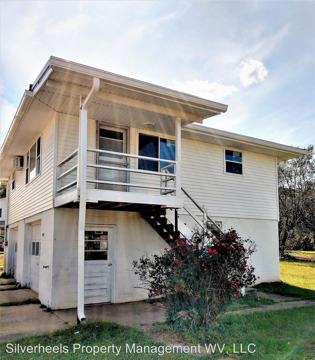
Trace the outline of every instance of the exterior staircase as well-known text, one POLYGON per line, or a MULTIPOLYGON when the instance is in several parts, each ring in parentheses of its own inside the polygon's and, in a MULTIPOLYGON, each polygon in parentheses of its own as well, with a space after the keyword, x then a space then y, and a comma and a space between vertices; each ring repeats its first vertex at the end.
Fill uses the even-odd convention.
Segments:
POLYGON ((177 239, 181 237, 180 233, 176 227, 176 224, 171 223, 167 217, 166 214, 167 209, 162 207, 157 207, 140 215, 148 222, 161 237, 170 245, 177 239))
POLYGON ((189 240, 192 236, 197 228, 201 229, 205 227, 205 221, 212 234, 219 238, 223 233, 219 226, 207 215, 206 210, 201 207, 191 196, 186 190, 182 188, 182 193, 184 197, 184 207, 180 209, 168 209, 164 207, 155 207, 141 213, 142 216, 155 230, 169 245, 172 245, 176 239, 185 239, 189 240), (184 220, 184 217, 186 220, 188 216, 189 221, 184 220))

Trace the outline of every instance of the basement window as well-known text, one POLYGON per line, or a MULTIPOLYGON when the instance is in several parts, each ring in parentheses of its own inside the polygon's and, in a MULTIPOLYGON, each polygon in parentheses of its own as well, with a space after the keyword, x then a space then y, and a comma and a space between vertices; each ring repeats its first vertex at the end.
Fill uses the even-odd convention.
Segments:
POLYGON ((243 174, 242 152, 231 150, 226 149, 225 152, 225 169, 226 173, 241 174, 243 174))
POLYGON ((85 260, 89 261, 90 260, 107 260, 108 258, 108 231, 102 231, 88 230, 86 231, 85 232, 85 260))
POLYGON ((41 166, 41 138, 38 138, 38 139, 33 145, 26 155, 26 184, 30 182, 37 176, 40 174, 41 166))
MULTIPOLYGON (((156 158, 160 158, 166 160, 175 160, 175 141, 170 139, 160 138, 156 136, 147 135, 143 134, 139 134, 139 149, 138 151, 139 155, 149 157, 156 158)), ((165 170, 170 173, 174 173, 174 166, 167 162, 160 162, 152 160, 139 159, 138 164, 138 168, 142 170, 147 170, 156 172, 165 170)))

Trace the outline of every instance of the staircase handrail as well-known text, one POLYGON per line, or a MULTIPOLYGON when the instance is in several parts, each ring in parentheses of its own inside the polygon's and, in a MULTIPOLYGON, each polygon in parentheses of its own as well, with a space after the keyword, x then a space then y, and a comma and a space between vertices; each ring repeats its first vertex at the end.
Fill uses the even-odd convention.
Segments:
MULTIPOLYGON (((182 187, 181 188, 181 189, 183 192, 191 201, 202 213, 207 219, 207 221, 211 223, 220 234, 220 235, 224 235, 223 231, 220 228, 208 215, 206 211, 198 204, 186 190, 182 187)), ((191 215, 189 216, 192 216, 190 212, 187 212, 191 215)), ((186 207, 185 210, 187 211, 186 207)))

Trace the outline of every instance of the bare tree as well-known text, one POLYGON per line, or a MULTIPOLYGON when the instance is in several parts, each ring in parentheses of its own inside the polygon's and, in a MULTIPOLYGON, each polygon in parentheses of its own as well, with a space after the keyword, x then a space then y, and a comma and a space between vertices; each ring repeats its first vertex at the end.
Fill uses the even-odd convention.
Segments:
POLYGON ((309 154, 286 162, 279 163, 279 196, 280 218, 279 226, 280 254, 283 255, 285 250, 289 248, 297 248, 314 247, 315 217, 315 161, 313 155, 313 146, 308 146, 309 154))

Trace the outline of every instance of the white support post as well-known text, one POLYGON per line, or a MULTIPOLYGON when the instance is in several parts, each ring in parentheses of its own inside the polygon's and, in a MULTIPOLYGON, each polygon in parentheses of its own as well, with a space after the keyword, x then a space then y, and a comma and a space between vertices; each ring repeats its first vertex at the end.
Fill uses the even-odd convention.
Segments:
POLYGON ((180 196, 181 190, 181 119, 176 117, 175 122, 175 135, 176 143, 175 141, 176 163, 176 196, 180 196))
POLYGON ((79 322, 85 319, 84 308, 84 252, 85 230, 86 206, 86 180, 87 166, 86 168, 87 160, 87 110, 81 107, 80 112, 80 117, 79 144, 79 153, 78 159, 79 165, 78 169, 79 177, 79 199, 80 197, 79 206, 78 233, 78 266, 77 307, 77 316, 79 322))
POLYGON ((95 93, 99 90, 100 80, 94 77, 93 82, 93 87, 85 100, 80 107, 79 130, 78 162, 78 178, 79 206, 78 231, 78 269, 77 276, 78 274, 77 283, 77 320, 80 322, 85 319, 84 306, 84 269, 85 253, 84 255, 85 247, 85 227, 86 213, 87 169, 87 155, 88 123, 88 107, 92 100, 95 93))

